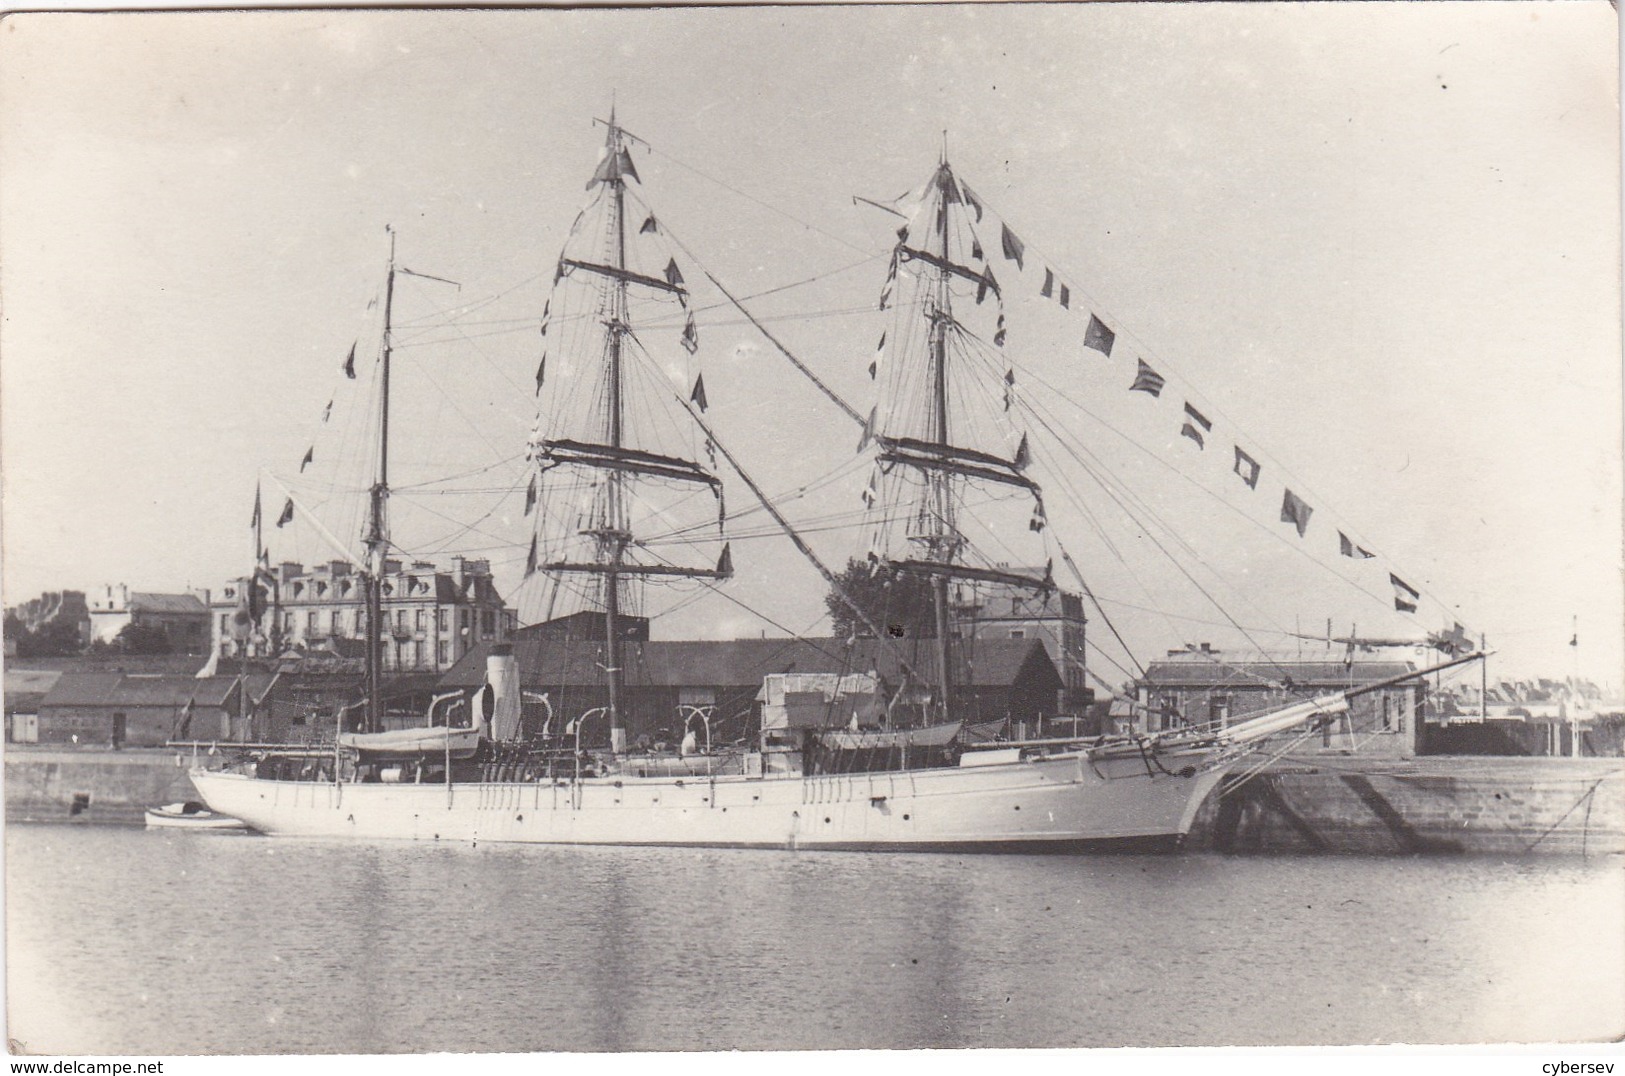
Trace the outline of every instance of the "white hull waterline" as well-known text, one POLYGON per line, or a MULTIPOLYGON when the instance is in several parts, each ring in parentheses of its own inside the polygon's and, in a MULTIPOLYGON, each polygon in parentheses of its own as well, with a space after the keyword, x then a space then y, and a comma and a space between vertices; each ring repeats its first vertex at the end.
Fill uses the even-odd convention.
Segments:
POLYGON ((650 845, 872 850, 979 850, 1024 851, 1108 849, 1114 846, 1174 847, 1189 830, 1197 811, 1224 774, 1224 767, 1201 768, 1214 757, 1211 745, 1198 749, 1094 758, 1083 752, 961 767, 816 776, 602 777, 548 781, 400 784, 260 779, 240 774, 194 771, 191 778, 210 807, 242 819, 253 829, 272 836, 478 841, 554 844, 650 845))

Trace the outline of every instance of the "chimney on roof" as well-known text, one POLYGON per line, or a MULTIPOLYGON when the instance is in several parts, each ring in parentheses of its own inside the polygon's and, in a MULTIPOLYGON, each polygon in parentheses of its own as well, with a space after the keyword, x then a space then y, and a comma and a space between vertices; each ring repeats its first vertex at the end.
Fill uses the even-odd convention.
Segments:
POLYGON ((453 580, 456 586, 460 590, 465 586, 466 566, 466 559, 460 555, 456 555, 451 558, 453 580))
POLYGON ((296 562, 281 562, 277 572, 278 580, 284 582, 302 576, 304 572, 303 564, 296 562))

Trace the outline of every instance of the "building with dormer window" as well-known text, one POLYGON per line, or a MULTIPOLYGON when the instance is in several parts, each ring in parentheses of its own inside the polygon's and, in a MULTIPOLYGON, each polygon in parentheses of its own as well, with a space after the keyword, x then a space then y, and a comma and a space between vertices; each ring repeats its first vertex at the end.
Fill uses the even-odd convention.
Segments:
MULTIPOLYGON (((210 609, 214 652, 224 657, 270 658, 291 652, 304 653, 327 652, 346 657, 359 655, 366 633, 365 593, 361 574, 347 561, 334 561, 308 568, 295 562, 282 563, 262 573, 256 604, 257 619, 249 626, 246 578, 230 581, 210 609)), ((491 575, 489 562, 456 556, 448 572, 429 561, 387 560, 382 589, 384 670, 442 672, 456 663, 469 649, 481 643, 506 641, 516 626, 516 612, 506 607, 491 575)))

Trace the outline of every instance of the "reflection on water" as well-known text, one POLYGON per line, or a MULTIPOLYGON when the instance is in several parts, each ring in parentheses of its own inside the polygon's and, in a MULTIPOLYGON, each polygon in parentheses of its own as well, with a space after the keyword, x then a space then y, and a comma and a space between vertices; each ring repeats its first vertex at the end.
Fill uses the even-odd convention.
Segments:
POLYGON ((1569 1040, 1618 1036, 1625 1007, 1625 879, 1619 860, 1150 857, 991 857, 750 851, 328 843, 110 828, 14 825, 6 832, 9 1032, 32 1052, 106 1053, 487 1051, 1172 1045, 1569 1040))

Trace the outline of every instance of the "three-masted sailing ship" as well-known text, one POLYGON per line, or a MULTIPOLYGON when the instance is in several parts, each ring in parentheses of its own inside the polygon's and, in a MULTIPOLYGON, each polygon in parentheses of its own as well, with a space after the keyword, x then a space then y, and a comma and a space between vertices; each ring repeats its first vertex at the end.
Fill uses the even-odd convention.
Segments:
POLYGON ((1029 438, 1013 422, 1009 386, 983 352, 1003 343, 1004 301, 975 229, 983 209, 943 158, 917 193, 892 253, 880 306, 893 314, 860 451, 872 457, 863 554, 874 570, 926 581, 931 600, 930 659, 921 673, 901 654, 907 682, 867 725, 836 719, 829 729, 770 727, 742 746, 662 757, 629 748, 622 649, 624 620, 642 607, 642 586, 664 579, 726 583, 733 570, 723 499, 725 462, 882 646, 891 634, 848 594, 710 426, 690 291, 674 256, 663 266, 640 237, 659 236, 662 225, 628 186, 638 182, 629 135, 611 116, 603 155, 588 187, 593 193, 560 257, 542 324, 550 345, 536 374, 541 416, 530 442, 526 511, 535 521, 525 569, 561 594, 575 596, 599 616, 607 705, 567 717, 577 736, 584 722, 601 719, 610 730, 608 752, 527 748, 518 742, 520 691, 510 652, 492 651, 489 683, 473 698, 445 698, 422 729, 382 729, 377 580, 388 541, 387 303, 383 346, 384 414, 367 530, 369 654, 366 718, 337 740, 332 766, 298 781, 269 766, 250 773, 198 771, 192 777, 208 806, 266 834, 526 842, 862 849, 1066 850, 1177 843, 1189 830, 1199 807, 1250 743, 1349 707, 1342 693, 1307 700, 1227 728, 1037 740, 963 741, 952 588, 985 582, 1044 594, 1055 587, 1050 558, 1039 571, 1014 570, 985 550, 1046 537, 1042 488, 1030 474, 1029 438), (685 563, 642 539, 647 527, 695 501, 715 504, 715 529, 685 563), (680 324, 679 352, 655 360, 642 326, 680 324), (1018 534, 982 540, 1000 518, 1018 534), (864 766, 831 764, 863 755, 864 766))

